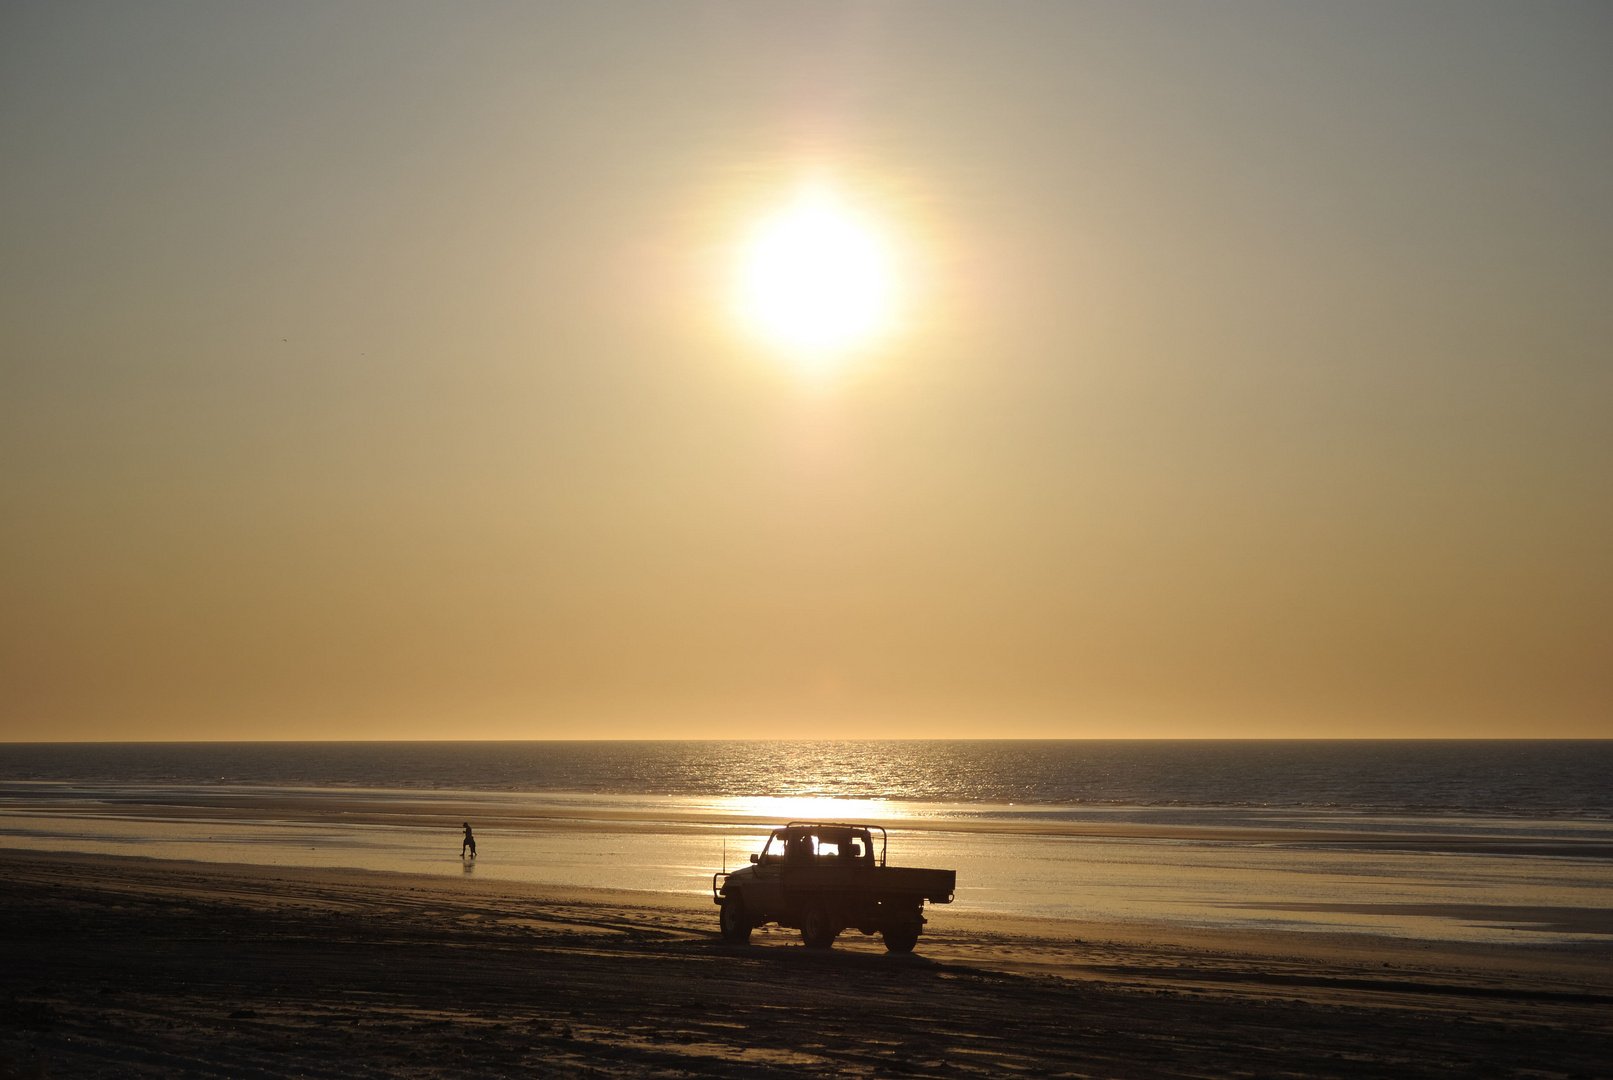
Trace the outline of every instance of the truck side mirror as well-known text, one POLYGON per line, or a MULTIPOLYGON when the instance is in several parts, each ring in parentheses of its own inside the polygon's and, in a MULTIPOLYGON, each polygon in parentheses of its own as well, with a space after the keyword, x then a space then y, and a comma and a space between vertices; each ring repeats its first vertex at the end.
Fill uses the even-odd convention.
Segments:
POLYGON ((759 855, 755 853, 751 853, 749 857, 750 864, 755 864, 759 863, 759 855))

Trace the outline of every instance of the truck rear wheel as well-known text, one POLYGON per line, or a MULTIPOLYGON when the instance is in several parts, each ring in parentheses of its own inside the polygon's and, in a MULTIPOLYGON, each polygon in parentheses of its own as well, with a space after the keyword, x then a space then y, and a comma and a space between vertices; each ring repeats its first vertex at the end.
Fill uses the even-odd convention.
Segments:
POLYGON ((736 895, 724 896, 720 909, 719 922, 722 940, 726 943, 743 945, 749 943, 753 928, 741 897, 736 895))
POLYGON ((831 948, 838 933, 830 919, 827 909, 821 905, 813 905, 805 914, 802 924, 803 943, 809 948, 831 948))
POLYGON ((894 953, 911 953, 916 946, 922 927, 921 922, 913 921, 904 923, 894 927, 888 927, 882 931, 882 937, 888 951, 894 953))

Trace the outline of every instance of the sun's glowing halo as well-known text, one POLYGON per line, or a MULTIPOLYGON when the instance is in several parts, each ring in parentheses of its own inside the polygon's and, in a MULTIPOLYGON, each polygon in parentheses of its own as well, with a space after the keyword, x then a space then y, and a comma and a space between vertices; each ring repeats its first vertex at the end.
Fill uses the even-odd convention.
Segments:
POLYGON ((831 358, 871 343, 889 331, 894 313, 894 267, 889 245, 879 229, 824 186, 805 187, 788 206, 761 221, 741 251, 736 293, 739 320, 751 332, 811 368, 821 368, 831 358))

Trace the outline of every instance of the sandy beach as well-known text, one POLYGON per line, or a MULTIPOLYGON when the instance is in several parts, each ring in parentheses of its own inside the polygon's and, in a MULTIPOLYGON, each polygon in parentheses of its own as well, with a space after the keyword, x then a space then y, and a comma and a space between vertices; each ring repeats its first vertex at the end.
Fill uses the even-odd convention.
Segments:
POLYGON ((8 887, 0 895, 0 1077, 369 1077, 725 1075, 1219 1077, 1607 1076, 1613 1047, 1613 944, 1484 944, 1001 917, 936 908, 915 956, 895 957, 852 933, 827 954, 804 950, 795 932, 759 932, 749 948, 720 945, 712 905, 670 894, 549 888, 485 879, 7 851, 0 854, 8 887))

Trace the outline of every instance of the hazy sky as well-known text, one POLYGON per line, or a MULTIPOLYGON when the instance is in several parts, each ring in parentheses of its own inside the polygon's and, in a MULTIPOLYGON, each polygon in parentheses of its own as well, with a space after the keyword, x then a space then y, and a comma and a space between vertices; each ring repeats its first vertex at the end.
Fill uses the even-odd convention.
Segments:
POLYGON ((522 3, 7 3, 0 5, 0 738, 1083 736, 1613 736, 1613 7, 1606 3, 522 3), (728 294, 744 237, 808 177, 830 185, 883 230, 900 267, 898 329, 814 379, 735 325, 728 294))

